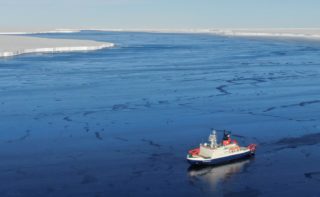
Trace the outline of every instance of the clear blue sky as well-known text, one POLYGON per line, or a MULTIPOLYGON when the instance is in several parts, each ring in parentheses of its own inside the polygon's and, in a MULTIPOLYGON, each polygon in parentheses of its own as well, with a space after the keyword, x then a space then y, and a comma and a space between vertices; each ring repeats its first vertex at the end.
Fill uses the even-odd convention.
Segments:
POLYGON ((25 27, 30 26, 37 27, 62 27, 66 28, 87 27, 114 28, 220 28, 232 27, 237 28, 283 28, 306 27, 320 27, 320 0, 0 0, 0 13, 1 18, 0 23, 1 27, 25 27))

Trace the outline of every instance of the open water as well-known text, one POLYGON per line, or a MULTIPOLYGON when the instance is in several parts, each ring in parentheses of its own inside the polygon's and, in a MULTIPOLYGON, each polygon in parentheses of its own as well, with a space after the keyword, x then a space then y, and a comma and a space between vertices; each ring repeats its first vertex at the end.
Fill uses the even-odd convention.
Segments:
POLYGON ((65 34, 45 34, 33 35, 38 37, 84 39, 112 42, 116 44, 115 48, 90 52, 23 55, 11 58, 0 59, 0 197, 58 197, 161 196, 223 196, 227 197, 286 196, 320 196, 320 42, 309 40, 215 36, 204 34, 181 34, 83 31, 79 33, 65 34), (186 161, 187 151, 206 141, 212 128, 231 130, 233 136, 241 145, 258 144, 257 154, 254 158, 220 166, 192 169, 186 161))

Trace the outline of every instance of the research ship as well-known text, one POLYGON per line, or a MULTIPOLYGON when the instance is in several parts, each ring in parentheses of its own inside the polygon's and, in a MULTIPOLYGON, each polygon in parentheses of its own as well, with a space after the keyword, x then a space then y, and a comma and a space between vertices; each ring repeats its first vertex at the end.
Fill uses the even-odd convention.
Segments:
POLYGON ((216 165, 230 162, 248 157, 254 156, 256 149, 256 144, 250 144, 249 146, 243 147, 239 146, 236 140, 232 140, 230 133, 224 131, 224 135, 223 138, 222 143, 217 143, 217 134, 215 130, 213 130, 209 137, 209 143, 201 143, 199 148, 194 149, 189 151, 187 157, 187 161, 192 165, 216 165))

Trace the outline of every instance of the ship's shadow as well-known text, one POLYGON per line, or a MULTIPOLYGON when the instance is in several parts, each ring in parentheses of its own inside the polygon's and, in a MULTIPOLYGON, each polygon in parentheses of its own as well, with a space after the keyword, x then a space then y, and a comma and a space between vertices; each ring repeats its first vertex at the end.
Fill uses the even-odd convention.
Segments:
POLYGON ((220 183, 224 182, 224 183, 229 181, 233 177, 238 174, 243 173, 247 171, 247 169, 254 160, 254 156, 250 158, 243 158, 243 159, 227 163, 216 165, 208 165, 204 166, 202 165, 194 166, 190 166, 187 170, 187 174, 190 179, 191 182, 195 183, 199 181, 205 182, 209 184, 212 189, 215 190, 219 184, 220 183))
POLYGON ((254 161, 255 159, 255 157, 253 155, 252 157, 248 157, 231 161, 218 164, 200 165, 192 165, 188 167, 187 172, 198 171, 200 171, 206 169, 220 168, 224 168, 234 166, 240 164, 248 164, 254 161))

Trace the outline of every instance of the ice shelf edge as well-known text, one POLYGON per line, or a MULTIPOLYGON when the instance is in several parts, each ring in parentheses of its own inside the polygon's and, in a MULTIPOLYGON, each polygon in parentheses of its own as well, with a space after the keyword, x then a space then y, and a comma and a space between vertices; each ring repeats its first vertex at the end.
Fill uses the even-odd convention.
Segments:
POLYGON ((10 51, 6 51, 0 52, 0 57, 9 57, 23 54, 34 53, 55 53, 68 52, 87 51, 99 50, 105 48, 110 48, 115 46, 115 44, 113 43, 104 43, 106 44, 102 44, 95 46, 74 46, 54 47, 39 48, 29 49, 22 49, 10 51))

